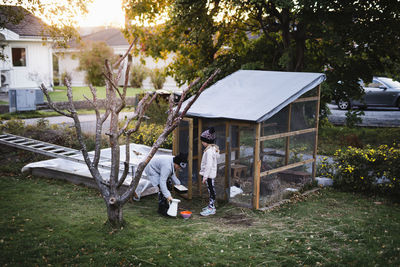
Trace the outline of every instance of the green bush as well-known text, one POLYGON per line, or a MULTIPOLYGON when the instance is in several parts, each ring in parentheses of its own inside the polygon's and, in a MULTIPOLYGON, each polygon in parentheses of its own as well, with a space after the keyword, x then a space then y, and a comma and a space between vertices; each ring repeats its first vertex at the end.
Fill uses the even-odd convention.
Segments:
MULTIPOLYGON (((136 133, 132 134, 131 139, 132 142, 137 144, 141 144, 149 146, 152 146, 162 132, 163 132, 164 126, 155 124, 142 124, 139 129, 136 133)), ((164 148, 168 149, 172 149, 172 134, 168 136, 166 140, 161 147, 164 148)))
POLYGON ((169 108, 169 105, 168 100, 161 97, 157 97, 157 99, 151 104, 146 112, 146 116, 149 117, 148 123, 152 123, 164 126, 167 120, 168 114, 167 112, 169 108))
POLYGON ((12 118, 6 122, 1 122, 0 125, 0 132, 4 132, 13 134, 20 135, 24 132, 24 122, 21 120, 12 118))
POLYGON ((365 149, 349 147, 345 150, 340 149, 336 151, 333 164, 328 162, 326 157, 319 166, 318 174, 328 177, 333 178, 335 187, 347 190, 374 193, 381 192, 392 193, 396 195, 400 195, 400 145, 393 144, 392 146, 382 145, 375 149, 367 145, 365 149))
POLYGON ((161 89, 162 89, 164 84, 166 80, 166 78, 165 71, 162 69, 155 68, 150 74, 151 81, 153 85, 156 90, 161 89))
MULTIPOLYGON (((165 125, 168 116, 169 102, 169 96, 167 95, 158 95, 148 108, 145 114, 148 118, 145 123, 154 123, 160 125, 165 125)), ((147 94, 145 93, 138 93, 136 96, 137 103, 147 94)))
POLYGON ((147 77, 148 73, 148 69, 142 64, 136 64, 131 67, 130 78, 130 83, 132 87, 137 88, 142 88, 143 84, 143 80, 147 77))

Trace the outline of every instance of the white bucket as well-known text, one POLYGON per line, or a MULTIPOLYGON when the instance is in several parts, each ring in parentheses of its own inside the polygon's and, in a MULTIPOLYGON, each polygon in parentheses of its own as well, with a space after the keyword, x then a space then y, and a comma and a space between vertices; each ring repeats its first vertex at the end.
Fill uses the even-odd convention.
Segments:
POLYGON ((170 206, 167 212, 168 215, 174 217, 176 217, 177 216, 178 204, 180 201, 179 199, 172 199, 171 204, 170 202, 170 206))

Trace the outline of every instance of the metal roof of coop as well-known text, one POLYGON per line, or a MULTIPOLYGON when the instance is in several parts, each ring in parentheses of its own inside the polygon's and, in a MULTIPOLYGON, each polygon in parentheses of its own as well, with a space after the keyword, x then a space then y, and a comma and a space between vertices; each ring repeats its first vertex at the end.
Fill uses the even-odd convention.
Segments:
MULTIPOLYGON (((188 111, 186 115, 191 117, 214 118, 241 120, 259 122, 265 121, 305 93, 311 90, 320 84, 325 80, 325 75, 321 73, 293 72, 263 71, 247 70, 240 70, 222 79, 204 91, 188 111)), ((183 104, 184 107, 187 103, 188 99, 183 104)))

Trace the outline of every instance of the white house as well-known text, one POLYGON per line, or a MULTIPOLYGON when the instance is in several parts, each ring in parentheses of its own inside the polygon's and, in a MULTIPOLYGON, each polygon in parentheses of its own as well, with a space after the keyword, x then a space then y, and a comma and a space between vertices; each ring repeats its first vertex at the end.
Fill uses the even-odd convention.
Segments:
MULTIPOLYGON (((69 73, 72 79, 70 84, 75 87, 82 86, 88 86, 85 82, 85 72, 77 70, 79 65, 79 59, 75 56, 78 51, 79 53, 79 48, 77 43, 71 43, 69 49, 59 49, 55 50, 58 60, 59 72, 60 78, 63 73, 69 73)), ((129 43, 124 37, 120 29, 114 28, 105 28, 92 33, 81 36, 81 40, 83 43, 88 42, 105 42, 110 47, 111 47, 116 55, 124 55, 129 47, 129 43)), ((167 60, 155 60, 151 57, 144 57, 145 65, 148 69, 163 68, 169 64, 172 60, 172 58, 168 58, 167 60)), ((167 77, 163 89, 174 91, 179 89, 175 81, 172 77, 167 77)), ((153 86, 149 77, 144 80, 143 85, 143 89, 152 89, 153 86)), ((135 56, 132 60, 132 64, 140 64, 140 58, 135 56)), ((121 85, 124 80, 123 76, 120 81, 121 85)))
POLYGON ((8 9, 24 15, 22 19, 17 25, 9 22, 5 23, 4 28, 0 28, 0 42, 3 47, 0 51, 4 56, 4 60, 0 60, 1 84, 0 91, 6 92, 10 89, 28 89, 39 88, 40 83, 44 83, 48 88, 52 88, 53 75, 52 52, 52 44, 50 36, 46 31, 46 24, 23 8, 15 6, 11 6, 4 9, 0 9, 0 15, 3 20, 5 17, 3 12, 7 12, 8 9))

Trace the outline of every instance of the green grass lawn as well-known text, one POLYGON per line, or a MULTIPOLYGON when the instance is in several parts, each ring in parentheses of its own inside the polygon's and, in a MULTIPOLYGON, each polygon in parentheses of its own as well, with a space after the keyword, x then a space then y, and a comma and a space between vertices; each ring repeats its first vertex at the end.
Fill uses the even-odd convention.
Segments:
POLYGON ((202 217, 198 215, 206 199, 182 200, 179 207, 191 209, 195 215, 188 220, 159 217, 156 211, 157 200, 155 195, 143 198, 140 202, 128 203, 124 209, 124 217, 128 224, 122 229, 114 232, 106 223, 106 210, 104 202, 96 190, 60 181, 21 175, 19 171, 24 163, 16 161, 13 154, 21 159, 26 158, 27 152, 15 151, 0 159, 0 258, 0 266, 73 266, 232 266, 290 266, 297 265, 320 266, 400 266, 400 205, 383 198, 371 198, 356 194, 340 192, 329 189, 323 189, 299 202, 292 202, 270 212, 253 211, 218 202, 217 215, 209 217, 202 217))
MULTIPOLYGON (((68 101, 67 94, 67 88, 64 86, 54 86, 54 91, 49 93, 50 96, 53 102, 59 102, 68 101)), ((90 90, 89 87, 73 87, 73 97, 75 101, 85 100, 84 96, 89 97, 87 98, 92 99, 92 95, 90 90)), ((106 94, 105 87, 96 87, 97 89, 97 98, 102 99, 106 98, 106 94)), ((142 92, 144 90, 140 89, 128 88, 127 91, 127 96, 129 97, 134 96, 138 93, 142 92)), ((47 102, 46 98, 45 101, 47 102)))

